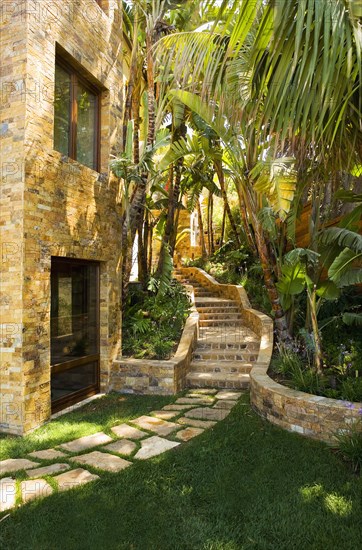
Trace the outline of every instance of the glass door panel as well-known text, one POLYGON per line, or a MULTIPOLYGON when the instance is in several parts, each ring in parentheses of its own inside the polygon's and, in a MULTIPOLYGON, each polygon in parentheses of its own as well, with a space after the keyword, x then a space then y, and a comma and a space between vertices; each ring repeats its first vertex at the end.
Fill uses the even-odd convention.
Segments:
POLYGON ((51 374, 52 410, 58 410, 85 397, 99 391, 99 267, 97 263, 53 257, 51 271, 51 374))

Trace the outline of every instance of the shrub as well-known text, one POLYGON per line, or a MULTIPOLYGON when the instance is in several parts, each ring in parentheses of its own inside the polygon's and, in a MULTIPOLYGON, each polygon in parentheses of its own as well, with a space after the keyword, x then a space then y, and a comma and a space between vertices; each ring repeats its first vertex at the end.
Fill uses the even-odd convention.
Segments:
POLYGON ((337 445, 338 451, 344 458, 350 462, 352 467, 355 472, 362 472, 362 420, 352 425, 349 431, 344 433, 340 433, 336 435, 337 445))
POLYGON ((291 348, 280 346, 279 349, 279 354, 273 358, 272 365, 273 372, 284 375, 287 378, 286 383, 294 389, 308 393, 319 394, 323 392, 325 385, 325 378, 319 375, 311 368, 306 359, 303 360, 302 356, 297 353, 297 351, 291 348))
POLYGON ((160 297, 151 292, 146 292, 136 287, 130 291, 123 317, 123 355, 138 358, 167 359, 171 356, 179 341, 185 321, 189 313, 190 303, 184 288, 176 281, 172 281, 164 294, 160 297))
POLYGON ((362 402, 362 377, 356 378, 349 377, 342 381, 340 393, 342 398, 348 401, 362 402))

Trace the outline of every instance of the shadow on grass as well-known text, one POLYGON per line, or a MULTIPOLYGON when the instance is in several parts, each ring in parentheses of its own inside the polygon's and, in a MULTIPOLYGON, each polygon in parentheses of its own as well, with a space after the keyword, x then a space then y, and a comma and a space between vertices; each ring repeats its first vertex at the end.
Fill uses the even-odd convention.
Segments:
POLYGON ((102 475, 102 479, 77 490, 55 495, 17 510, 1 524, 2 542, 7 549, 67 550, 94 549, 165 550, 193 549, 222 550, 259 549, 282 550, 298 549, 345 550, 360 548, 362 539, 362 480, 353 476, 326 446, 282 431, 265 423, 249 409, 246 395, 228 418, 192 441, 172 451, 146 462, 139 462, 122 473, 102 475))

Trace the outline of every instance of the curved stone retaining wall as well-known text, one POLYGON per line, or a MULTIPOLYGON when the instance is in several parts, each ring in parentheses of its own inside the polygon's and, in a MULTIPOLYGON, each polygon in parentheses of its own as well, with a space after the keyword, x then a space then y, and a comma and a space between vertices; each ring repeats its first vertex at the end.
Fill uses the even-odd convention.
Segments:
POLYGON ((262 416, 272 423, 290 431, 296 432, 303 435, 329 443, 333 443, 336 434, 348 430, 352 424, 362 418, 362 403, 352 403, 309 394, 288 388, 276 382, 267 375, 267 367, 255 366, 250 373, 250 380, 251 402, 254 409, 262 416))
POLYGON ((196 268, 188 268, 183 270, 221 296, 238 301, 247 326, 251 328, 261 339, 259 355, 250 374, 250 384, 251 404, 255 411, 272 423, 286 430, 298 433, 311 438, 331 443, 335 440, 336 433, 348 430, 351 425, 361 419, 361 430, 362 428, 362 403, 351 403, 308 394, 288 388, 274 381, 267 374, 271 358, 273 345, 273 321, 267 316, 251 308, 245 291, 241 286, 219 284, 208 273, 196 268))

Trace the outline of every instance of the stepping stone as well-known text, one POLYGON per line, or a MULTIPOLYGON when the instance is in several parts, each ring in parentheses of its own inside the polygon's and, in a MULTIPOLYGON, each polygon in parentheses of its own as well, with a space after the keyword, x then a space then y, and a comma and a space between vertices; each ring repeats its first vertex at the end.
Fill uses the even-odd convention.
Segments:
POLYGON ((185 405, 175 404, 172 404, 164 406, 162 410, 173 411, 181 411, 193 408, 194 405, 188 404, 190 405, 184 404, 185 405))
POLYGON ((132 419, 132 423, 138 424, 141 428, 157 433, 156 434, 165 436, 169 434, 179 428, 179 425, 174 423, 153 417, 144 415, 133 420, 132 419))
POLYGON ((125 439, 121 439, 123 440, 116 441, 104 447, 105 450, 113 451, 114 452, 125 455, 131 455, 137 447, 137 445, 135 442, 125 439))
POLYGON ((204 403, 205 402, 209 403, 213 403, 215 400, 214 396, 210 394, 203 394, 203 396, 194 393, 190 393, 185 396, 185 398, 189 398, 193 400, 192 402, 195 403, 197 403, 196 399, 202 399, 204 403))
POLYGON ((234 400, 238 400, 242 394, 241 392, 238 392, 230 390, 225 389, 218 392, 215 396, 217 399, 234 400))
POLYGON ((14 507, 16 502, 16 481, 11 478, 4 478, 0 480, 0 513, 10 509, 14 507))
POLYGON ((8 472, 13 472, 27 469, 39 466, 39 462, 34 462, 27 459, 8 459, 0 462, 0 474, 8 472))
POLYGON ((93 451, 93 452, 78 456, 73 457, 70 459, 79 463, 96 468, 110 472, 119 472, 127 467, 132 465, 132 463, 121 458, 117 456, 106 453, 103 453, 99 451, 93 451))
POLYGON ((27 475, 30 477, 40 477, 48 475, 51 475, 55 473, 63 472, 69 469, 71 467, 67 464, 61 463, 57 463, 55 464, 51 464, 51 465, 38 468, 30 470, 26 470, 27 475))
POLYGON ((214 421, 191 419, 193 418, 191 418, 182 417, 177 420, 178 423, 185 425, 203 428, 207 429, 212 427, 216 425, 218 423, 214 421))
POLYGON ((64 449, 71 452, 80 452, 87 449, 108 443, 113 442, 112 438, 101 432, 90 435, 82 437, 59 446, 64 449))
POLYGON ((67 455, 59 450, 55 449, 49 449, 45 450, 36 451, 29 453, 29 456, 43 460, 50 460, 60 458, 68 456, 67 455))
POLYGON ((186 442, 204 432, 204 429, 195 427, 188 427, 176 433, 176 438, 186 442))
POLYGON ((37 498, 42 498, 50 495, 53 491, 52 487, 43 479, 36 479, 32 480, 28 480, 21 482, 21 490, 22 498, 25 503, 37 498))
POLYGON ((194 398, 188 397, 183 397, 185 398, 180 398, 176 400, 176 404, 191 404, 195 405, 199 404, 208 405, 212 405, 214 401, 214 399, 207 399, 204 397, 198 397, 194 398))
POLYGON ((153 436, 141 442, 142 447, 135 456, 135 458, 143 460, 156 456, 163 453, 168 450, 180 445, 180 443, 167 440, 157 436, 153 436))
POLYGON ((99 476, 91 473, 81 468, 71 470, 54 477, 58 484, 58 487, 60 491, 68 490, 85 484, 89 482, 94 480, 99 479, 99 476))
POLYGON ((201 389, 194 389, 185 396, 188 397, 196 395, 214 395, 220 390, 214 389, 203 388, 201 389))
POLYGON ((209 420, 220 421, 227 417, 230 411, 225 409, 205 408, 197 408, 186 412, 185 415, 188 418, 202 419, 209 420))
POLYGON ((164 420, 169 420, 175 417, 179 414, 179 412, 171 411, 157 410, 151 412, 150 415, 153 415, 164 420))
POLYGON ((213 408, 226 409, 227 409, 231 410, 237 403, 236 401, 222 400, 222 399, 218 401, 217 401, 213 408))
POLYGON ((111 427, 112 432, 118 437, 126 438, 131 439, 137 440, 142 438, 148 435, 147 433, 135 428, 130 426, 126 424, 121 424, 112 428, 111 427))

